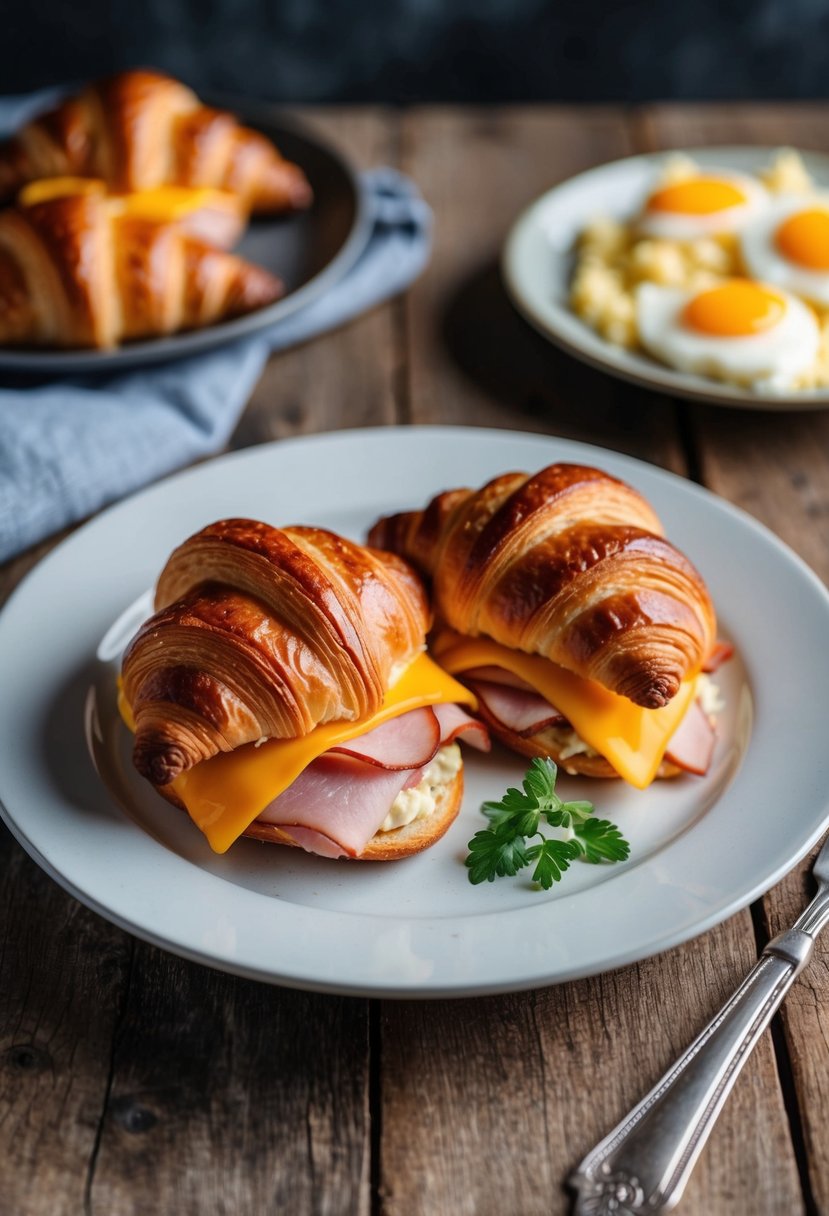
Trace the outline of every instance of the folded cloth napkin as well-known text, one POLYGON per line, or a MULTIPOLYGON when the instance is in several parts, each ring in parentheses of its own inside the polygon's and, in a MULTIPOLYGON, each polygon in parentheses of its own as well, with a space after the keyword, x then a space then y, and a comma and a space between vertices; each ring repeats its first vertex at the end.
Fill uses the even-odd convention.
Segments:
MULTIPOLYGON (((424 268, 430 252, 431 212, 408 177, 384 167, 363 173, 359 181, 375 225, 361 258, 318 299, 259 334, 186 359, 119 374, 78 376, 22 388, 19 378, 0 378, 0 561, 7 558, 108 503, 181 466, 219 450, 226 443, 269 355, 332 329, 406 288, 424 268)), ((0 100, 0 129, 10 130, 43 105, 44 96, 36 98, 0 100)))

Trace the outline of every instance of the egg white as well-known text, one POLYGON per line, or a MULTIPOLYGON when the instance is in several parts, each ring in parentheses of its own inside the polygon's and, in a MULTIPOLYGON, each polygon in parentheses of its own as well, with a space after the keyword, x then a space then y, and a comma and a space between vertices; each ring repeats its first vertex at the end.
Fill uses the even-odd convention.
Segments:
POLYGON ((756 218, 741 236, 740 247, 743 262, 752 276, 795 293, 823 307, 829 307, 829 272, 810 270, 788 259, 776 246, 775 235, 780 224, 789 216, 803 210, 822 209, 829 211, 829 194, 815 194, 807 198, 789 199, 778 204, 756 218))
POLYGON ((643 282, 636 290, 635 301, 638 332, 642 346, 657 359, 680 370, 769 391, 783 391, 817 359, 820 339, 816 318, 807 305, 790 293, 778 290, 786 305, 783 315, 775 325, 759 333, 744 337, 720 337, 699 333, 682 325, 682 311, 696 293, 643 282))
MULTIPOLYGON (((685 241, 702 237, 738 233, 764 211, 768 204, 769 195, 760 183, 749 176, 732 171, 700 168, 699 175, 729 182, 742 191, 745 202, 707 214, 700 214, 658 211, 650 212, 646 210, 647 198, 643 201, 643 208, 636 222, 637 231, 643 235, 670 240, 685 241)), ((656 182, 649 191, 648 198, 660 188, 660 183, 656 182)))

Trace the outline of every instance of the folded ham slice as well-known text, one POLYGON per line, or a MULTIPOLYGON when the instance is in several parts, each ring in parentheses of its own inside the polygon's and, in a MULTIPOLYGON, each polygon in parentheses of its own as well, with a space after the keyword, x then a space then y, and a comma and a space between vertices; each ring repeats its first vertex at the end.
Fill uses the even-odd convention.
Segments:
POLYGON ((531 689, 527 690, 515 686, 478 679, 466 679, 467 683, 492 718, 514 733, 527 738, 550 726, 567 726, 567 720, 543 696, 531 689))
POLYGON ((702 776, 707 773, 713 753, 716 738, 714 729, 699 701, 695 699, 671 738, 665 754, 665 759, 687 772, 702 776))
POLYGON ((390 720, 362 735, 330 749, 330 753, 339 753, 351 756, 386 769, 397 769, 401 770, 424 766, 432 759, 441 744, 441 728, 435 713, 431 707, 424 707, 390 720))
POLYGON ((384 821, 395 798, 402 790, 421 783, 423 771, 440 748, 463 734, 475 746, 488 751, 489 739, 485 728, 456 705, 443 705, 410 711, 337 748, 331 749, 308 766, 290 786, 259 814, 259 820, 277 826, 305 850, 327 857, 359 856, 384 821), (405 755, 418 758, 409 768, 400 768, 400 759, 405 755))

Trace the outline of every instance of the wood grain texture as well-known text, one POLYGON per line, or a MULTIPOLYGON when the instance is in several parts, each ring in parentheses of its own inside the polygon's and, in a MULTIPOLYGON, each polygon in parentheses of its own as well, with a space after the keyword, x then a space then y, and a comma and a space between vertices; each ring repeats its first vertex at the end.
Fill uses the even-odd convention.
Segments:
POLYGON ((401 166, 414 177, 436 213, 435 250, 432 266, 406 297, 405 318, 409 356, 406 383, 407 417, 413 422, 496 426, 547 432, 603 444, 684 471, 672 403, 642 393, 572 360, 535 332, 513 309, 501 280, 499 258, 505 236, 522 209, 538 195, 570 175, 632 151, 629 129, 620 110, 543 107, 466 110, 454 108, 415 109, 404 115, 401 148, 401 166))
POLYGON ((90 1161, 94 1154, 100 1113, 108 1085, 111 1042, 119 1019, 132 948, 130 937, 80 906, 30 861, 3 826, 0 830, 0 1138, 0 1209, 5 1216, 77 1216, 85 1209, 90 1161))
MULTIPOLYGON (((425 1216, 442 1212, 467 1216, 498 1216, 507 1211, 529 1216, 564 1216, 570 1201, 561 1184, 585 1154, 649 1088, 716 1011, 755 959, 749 915, 744 913, 689 945, 633 967, 590 980, 526 994, 462 1002, 384 1005, 383 1019, 383 1212, 388 1216, 425 1216)), ((769 1216, 802 1210, 797 1176, 787 1144, 772 1056, 765 1042, 743 1075, 691 1180, 680 1209, 684 1216, 769 1216)))
POLYGON ((369 1210, 368 1071, 368 1017, 366 1001, 328 998, 236 979, 174 958, 148 946, 138 944, 125 1013, 114 1044, 111 1086, 90 1191, 90 1216, 150 1216, 174 1212, 181 1216, 243 1216, 265 1213, 313 1213, 322 1216, 367 1216, 369 1210))
MULTIPOLYGON (((397 422, 401 349, 399 338, 399 301, 377 308, 340 329, 297 348, 275 355, 268 363, 230 444, 235 448, 296 434, 397 422)), ((335 110, 316 108, 303 111, 303 120, 347 152, 358 169, 396 163, 399 119, 394 112, 366 108, 335 110)))
MULTIPOLYGON (((711 489, 750 512, 801 555, 824 581, 829 584, 829 412, 772 414, 688 406, 689 428, 697 445, 704 481, 711 489)), ((826 1081, 829 1069, 829 943, 825 934, 818 941, 811 964, 796 983, 781 1013, 794 1087, 796 1135, 801 1129, 813 1200, 819 1211, 829 1211, 829 1086, 826 1081)), ((646 117, 647 138, 653 148, 710 142, 742 142, 803 147, 829 153, 828 105, 782 105, 778 106, 676 107, 651 110, 646 117)), ((789 925, 804 907, 812 890, 809 858, 763 899, 763 914, 768 938, 789 925)))

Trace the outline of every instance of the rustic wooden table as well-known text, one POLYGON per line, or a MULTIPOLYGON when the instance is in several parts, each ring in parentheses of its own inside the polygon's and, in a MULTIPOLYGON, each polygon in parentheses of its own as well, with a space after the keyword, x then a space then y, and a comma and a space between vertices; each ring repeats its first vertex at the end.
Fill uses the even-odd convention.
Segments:
MULTIPOLYGON (((271 1214, 551 1216, 569 1208, 562 1180, 589 1147, 634 1103, 714 1012, 755 960, 759 948, 803 906, 810 885, 805 864, 751 908, 683 947, 621 971, 561 987, 496 998, 408 1004, 310 995, 231 978, 145 946, 72 900, 41 872, 3 830, 0 834, 0 1211, 6 1216, 271 1214)), ((754 142, 829 150, 829 106, 539 108, 313 111, 305 115, 364 164, 392 163, 412 174, 437 213, 433 265, 409 294, 321 340, 272 360, 232 440, 235 448, 317 430, 388 423, 458 423, 518 428, 579 438, 636 455, 703 483, 766 523, 829 581, 829 414, 767 414, 689 406, 612 381, 556 353, 511 310, 496 263, 502 239, 518 210, 547 187, 594 164, 641 150, 709 143, 754 142)), ((680 1209, 689 1216, 829 1212, 829 947, 822 945, 749 1062, 691 1181, 680 1209)), ((0 576, 6 594, 54 541, 10 563, 0 576)))

